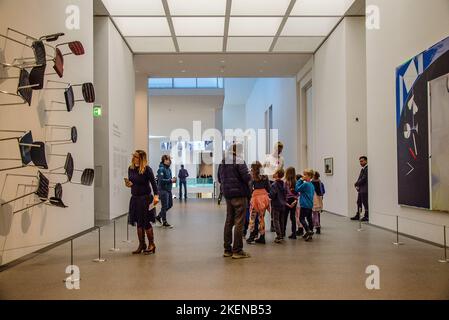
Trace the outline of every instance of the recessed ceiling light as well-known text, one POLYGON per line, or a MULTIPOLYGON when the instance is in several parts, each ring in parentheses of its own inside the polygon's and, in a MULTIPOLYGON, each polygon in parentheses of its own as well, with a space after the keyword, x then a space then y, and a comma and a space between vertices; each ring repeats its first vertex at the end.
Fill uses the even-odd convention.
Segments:
POLYGON ((268 61, 264 60, 263 63, 266 64, 267 62, 268 61))
POLYGON ((185 70, 181 70, 182 73, 185 73, 187 71, 185 70))
POLYGON ((183 60, 179 60, 178 63, 181 64, 183 63, 183 60))
POLYGON ((264 72, 262 71, 264 70, 259 70, 260 73, 264 72))
POLYGON ((224 63, 225 63, 225 60, 222 60, 219 62, 224 63))

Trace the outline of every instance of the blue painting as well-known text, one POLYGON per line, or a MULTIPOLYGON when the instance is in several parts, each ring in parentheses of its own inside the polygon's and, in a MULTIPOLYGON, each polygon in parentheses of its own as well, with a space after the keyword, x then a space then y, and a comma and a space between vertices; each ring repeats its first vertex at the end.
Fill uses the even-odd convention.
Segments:
POLYGON ((449 121, 449 41, 448 37, 400 66, 396 70, 396 101, 398 188, 398 203, 402 205, 434 210, 449 211, 449 165, 442 165, 449 163, 449 156, 447 144, 449 133, 448 125, 449 121))

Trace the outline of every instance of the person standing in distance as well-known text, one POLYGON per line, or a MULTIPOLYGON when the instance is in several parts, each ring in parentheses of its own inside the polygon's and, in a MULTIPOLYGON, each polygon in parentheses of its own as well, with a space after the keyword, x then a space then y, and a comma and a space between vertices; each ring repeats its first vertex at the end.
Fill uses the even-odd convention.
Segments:
POLYGON ((184 186, 184 194, 186 201, 187 199, 187 180, 186 180, 189 175, 188 171, 184 168, 184 165, 181 165, 181 168, 178 173, 179 183, 179 200, 182 200, 182 189, 184 186))
MULTIPOLYGON (((358 159, 362 168, 360 172, 359 177, 354 185, 358 193, 358 207, 360 201, 365 210, 365 214, 361 221, 367 222, 369 221, 368 198, 368 160, 366 156, 362 156, 358 159)), ((360 209, 355 216, 350 219, 352 220, 360 220, 361 207, 360 205, 360 209)))

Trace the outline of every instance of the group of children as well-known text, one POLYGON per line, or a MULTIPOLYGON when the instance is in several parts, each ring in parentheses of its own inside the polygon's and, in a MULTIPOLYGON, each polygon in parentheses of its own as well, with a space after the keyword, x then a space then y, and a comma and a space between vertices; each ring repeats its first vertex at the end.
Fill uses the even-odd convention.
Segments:
POLYGON ((273 181, 269 180, 268 176, 261 174, 262 167, 261 163, 257 161, 251 165, 252 185, 252 192, 249 209, 247 216, 244 235, 249 228, 250 235, 246 242, 249 244, 258 243, 265 244, 265 215, 266 211, 271 212, 272 223, 272 227, 276 233, 275 243, 282 243, 286 235, 287 220, 290 218, 291 224, 291 235, 287 238, 296 240, 298 236, 302 236, 306 241, 310 241, 315 232, 321 234, 320 215, 323 208, 324 185, 320 180, 320 174, 310 169, 305 169, 302 175, 296 173, 295 168, 290 167, 285 170, 279 168, 273 175, 273 181))

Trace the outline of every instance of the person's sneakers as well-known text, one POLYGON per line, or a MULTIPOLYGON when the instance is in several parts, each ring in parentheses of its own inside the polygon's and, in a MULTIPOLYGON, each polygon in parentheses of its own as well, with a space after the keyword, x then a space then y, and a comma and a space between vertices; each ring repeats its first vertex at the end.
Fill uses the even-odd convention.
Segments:
POLYGON ((246 239, 247 244, 254 244, 255 243, 255 239, 254 238, 250 236, 247 240, 246 239))
POLYGON ((304 232, 303 228, 299 228, 296 232, 296 236, 301 236, 305 233, 304 232))
POLYGON ((287 238, 292 239, 297 239, 296 234, 292 234, 287 238))
POLYGON ((164 222, 162 226, 162 227, 171 229, 172 228, 174 227, 167 222, 164 222))
POLYGON ((264 235, 260 235, 258 239, 255 240, 255 243, 260 244, 264 244, 266 243, 265 238, 265 236, 264 235))
POLYGON ((242 250, 243 251, 241 251, 237 253, 233 253, 232 258, 233 259, 239 259, 250 258, 250 254, 242 250))
POLYGON ((232 257, 233 255, 232 251, 225 250, 223 256, 224 257, 232 257))
POLYGON ((369 218, 365 216, 360 220, 363 222, 369 222, 369 218))
POLYGON ((274 242, 280 244, 278 243, 282 243, 282 238, 278 237, 276 237, 274 241, 274 242))
POLYGON ((360 219, 360 215, 358 214, 357 214, 355 216, 350 219, 354 221, 356 220, 359 220, 360 219))
POLYGON ((156 216, 156 218, 155 218, 158 224, 161 225, 162 225, 162 220, 160 216, 156 216))
POLYGON ((316 234, 321 234, 321 227, 317 227, 316 230, 316 234))

